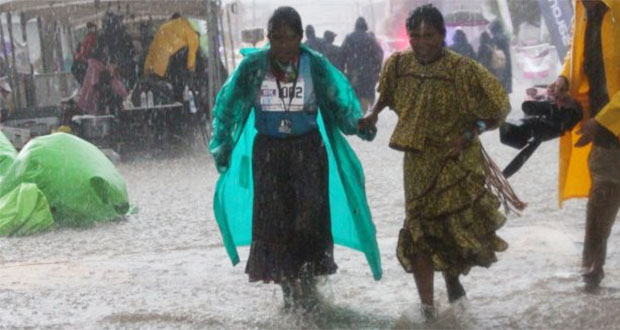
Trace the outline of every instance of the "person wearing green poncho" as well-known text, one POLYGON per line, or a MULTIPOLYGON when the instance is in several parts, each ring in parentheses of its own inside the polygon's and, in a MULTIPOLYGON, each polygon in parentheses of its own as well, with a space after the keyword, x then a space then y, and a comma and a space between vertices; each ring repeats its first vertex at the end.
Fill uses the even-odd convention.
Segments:
POLYGON ((345 77, 322 56, 301 45, 302 25, 300 15, 292 7, 279 7, 273 14, 268 23, 269 47, 248 54, 218 94, 214 110, 213 134, 209 149, 221 174, 214 197, 214 210, 228 253, 234 265, 239 262, 236 245, 251 245, 246 271, 250 281, 274 282, 282 286, 286 307, 297 306, 311 308, 317 303, 314 276, 333 274, 337 268, 333 254, 333 243, 341 244, 364 252, 376 280, 381 278, 381 268, 377 244, 364 189, 364 178, 361 164, 341 133, 356 135, 371 141, 376 133, 374 128, 358 131, 358 121, 362 115, 359 102, 345 77))

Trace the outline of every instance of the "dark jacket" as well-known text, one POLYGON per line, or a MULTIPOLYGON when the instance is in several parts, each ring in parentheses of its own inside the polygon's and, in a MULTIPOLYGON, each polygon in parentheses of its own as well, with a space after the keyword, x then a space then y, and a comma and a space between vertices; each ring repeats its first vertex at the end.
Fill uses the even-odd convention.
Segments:
POLYGON ((454 41, 453 45, 448 48, 460 54, 476 60, 476 55, 470 43, 469 43, 465 34, 463 31, 458 30, 455 34, 453 41, 454 41))
POLYGON ((377 83, 383 58, 383 52, 376 39, 362 28, 356 25, 356 30, 348 35, 345 39, 342 45, 342 50, 344 62, 344 70, 351 83, 354 87, 367 86, 373 86, 377 83))
POLYGON ((492 44, 496 47, 504 52, 506 59, 506 66, 502 72, 496 73, 500 81, 508 93, 512 93, 512 71, 510 51, 510 42, 508 38, 504 33, 502 28, 492 26, 491 28, 493 35, 492 40, 492 44))
POLYGON ((329 61, 341 71, 344 71, 344 60, 342 51, 341 47, 332 44, 326 43, 325 42, 324 49, 324 56, 327 57, 329 61))

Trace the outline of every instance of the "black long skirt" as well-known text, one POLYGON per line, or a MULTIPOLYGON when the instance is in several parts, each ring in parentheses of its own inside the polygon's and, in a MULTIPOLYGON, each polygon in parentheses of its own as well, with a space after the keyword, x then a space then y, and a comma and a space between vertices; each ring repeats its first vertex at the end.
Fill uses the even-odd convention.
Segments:
POLYGON ((337 268, 333 256, 333 241, 331 229, 328 188, 328 163, 326 150, 319 132, 314 131, 303 136, 281 139, 258 134, 255 140, 253 151, 254 198, 253 213, 252 242, 246 269, 250 281, 276 282, 298 279, 303 275, 324 275, 336 273, 337 268))

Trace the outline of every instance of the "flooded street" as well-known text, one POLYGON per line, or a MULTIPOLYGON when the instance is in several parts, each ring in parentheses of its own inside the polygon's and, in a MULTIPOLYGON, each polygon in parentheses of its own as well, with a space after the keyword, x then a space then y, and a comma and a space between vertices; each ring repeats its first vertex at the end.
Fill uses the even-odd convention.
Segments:
MULTIPOLYGON (((599 294, 585 294, 578 274, 582 243, 585 200, 569 201, 562 210, 556 207, 557 141, 545 143, 510 181, 519 196, 530 204, 521 217, 511 216, 499 233, 511 246, 490 269, 476 268, 462 280, 469 297, 454 305, 449 305, 441 276, 436 275, 436 294, 440 315, 437 323, 423 324, 420 316, 418 300, 413 278, 402 270, 395 256, 397 234, 404 217, 402 182, 402 154, 388 148, 387 143, 396 119, 392 112, 381 117, 377 139, 372 143, 349 139, 364 165, 369 200, 377 231, 384 272, 383 280, 375 283, 361 253, 340 247, 335 252, 340 271, 319 285, 325 301, 317 314, 307 316, 282 311, 281 292, 275 285, 249 284, 244 271, 248 248, 240 249, 241 263, 233 268, 226 254, 212 212, 212 197, 217 175, 211 160, 206 155, 173 159, 136 160, 120 164, 119 168, 127 183, 131 201, 140 210, 123 221, 99 224, 93 228, 75 229, 60 228, 32 237, 0 239, 0 328, 50 328, 67 329, 108 328, 181 329, 256 328, 264 329, 315 328, 383 329, 396 328, 557 328, 620 328, 620 226, 615 226, 609 246, 605 277, 599 294)), ((496 131, 483 135, 483 141, 490 154, 502 168, 517 151, 501 145, 496 131)))

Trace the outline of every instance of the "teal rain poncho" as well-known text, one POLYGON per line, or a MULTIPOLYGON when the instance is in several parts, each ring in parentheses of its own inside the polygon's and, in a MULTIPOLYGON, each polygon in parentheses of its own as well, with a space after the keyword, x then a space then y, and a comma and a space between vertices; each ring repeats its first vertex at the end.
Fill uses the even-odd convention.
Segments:
MULTIPOLYGON (((214 211, 226 249, 234 265, 240 262, 236 247, 251 244, 252 236, 253 183, 251 154, 255 135, 253 106, 256 94, 264 78, 267 68, 269 47, 247 54, 247 55, 222 88, 217 97, 214 109, 213 134, 209 148, 214 157, 217 168, 221 175, 217 183, 214 199, 214 211)), ((380 257, 376 240, 376 233, 366 198, 363 169, 357 157, 340 131, 346 134, 357 134, 357 120, 362 116, 361 108, 353 90, 344 75, 319 54, 302 46, 302 51, 309 55, 319 109, 318 124, 329 156, 329 186, 332 232, 335 243, 363 252, 376 280, 382 277, 380 257)), ((365 137, 371 139, 375 136, 365 137)))

